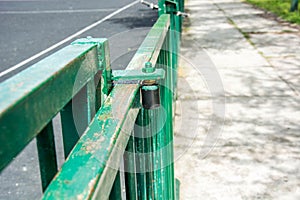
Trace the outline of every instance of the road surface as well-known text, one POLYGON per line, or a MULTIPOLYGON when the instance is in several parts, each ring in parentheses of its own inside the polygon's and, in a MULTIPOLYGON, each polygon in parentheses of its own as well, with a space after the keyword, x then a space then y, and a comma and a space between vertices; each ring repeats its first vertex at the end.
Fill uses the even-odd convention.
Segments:
MULTIPOLYGON (((0 0, 0 41, 1 45, 0 50, 0 58, 1 62, 0 71, 0 82, 29 66, 37 60, 66 45, 77 38, 89 36, 110 38, 115 35, 136 28, 150 27, 156 19, 156 12, 147 8, 136 1, 130 0, 124 0, 120 1, 114 0, 107 1, 101 0, 89 0, 88 3, 83 0, 64 0, 62 1, 54 0, 6 1, 0 0), (48 50, 51 47, 56 45, 62 41, 63 44, 49 52, 44 54, 37 59, 20 66, 11 73, 9 69, 29 59, 44 50, 48 50), (88 28, 95 23, 98 24, 94 27, 88 28), (79 32, 87 28, 87 30, 82 33, 79 32), (129 5, 129 8, 124 8, 129 5)), ((133 41, 136 44, 140 43, 145 33, 140 31, 142 36, 138 37, 131 37, 131 34, 123 34, 121 44, 125 46, 130 46, 133 41)), ((111 45, 112 53, 116 53, 115 50, 120 48, 119 41, 117 46, 111 45)))

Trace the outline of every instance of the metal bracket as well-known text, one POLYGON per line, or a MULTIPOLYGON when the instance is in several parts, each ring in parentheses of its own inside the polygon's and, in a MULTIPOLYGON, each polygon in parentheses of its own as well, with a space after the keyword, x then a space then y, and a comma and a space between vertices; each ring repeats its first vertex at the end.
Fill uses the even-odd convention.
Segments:
POLYGON ((140 82, 146 81, 163 79, 165 76, 165 71, 162 69, 156 69, 154 72, 150 73, 146 73, 140 70, 113 70, 112 73, 112 80, 116 82, 121 81, 142 81, 140 82))
MULTIPOLYGON (((177 2, 170 0, 166 0, 165 2, 165 6, 166 4, 164 11, 165 9, 165 13, 172 13, 178 16, 187 17, 189 17, 189 14, 184 12, 180 11, 178 2, 177 2)), ((160 10, 160 9, 158 5, 144 0, 140 0, 140 4, 141 3, 149 7, 154 10, 160 10)))
POLYGON ((177 2, 170 0, 166 0, 165 3, 166 7, 165 8, 166 10, 165 11, 166 13, 170 13, 174 14, 178 16, 188 17, 189 15, 190 14, 180 11, 180 10, 178 2, 177 2))
POLYGON ((178 3, 174 1, 170 0, 165 0, 166 10, 167 13, 178 13, 176 12, 180 9, 178 7, 178 3))
POLYGON ((112 80, 117 84, 139 84, 140 86, 141 93, 142 99, 142 104, 144 109, 152 109, 156 108, 160 106, 160 97, 159 86, 157 83, 157 81, 165 78, 165 70, 163 69, 157 69, 153 67, 151 62, 146 62, 144 68, 141 69, 143 70, 113 70, 112 73, 112 80))
POLYGON ((178 16, 188 17, 191 15, 188 13, 183 12, 179 11, 175 14, 178 16))
POLYGON ((162 69, 158 69, 154 68, 150 62, 147 62, 142 70, 113 70, 112 73, 112 80, 116 83, 126 84, 127 83, 137 83, 143 85, 145 85, 150 82, 156 82, 157 80, 164 79, 165 77, 165 71, 162 69))
POLYGON ((104 38, 93 38, 90 36, 86 37, 88 38, 84 38, 78 39, 71 43, 73 45, 78 45, 93 44, 97 46, 97 52, 98 56, 99 68, 102 72, 102 84, 101 82, 102 92, 106 95, 108 95, 110 91, 112 86, 111 83, 111 72, 112 72, 110 64, 110 57, 109 53, 108 40, 104 38))
POLYGON ((149 7, 154 10, 158 10, 159 8, 159 6, 150 2, 144 0, 140 0, 140 4, 141 3, 149 7))

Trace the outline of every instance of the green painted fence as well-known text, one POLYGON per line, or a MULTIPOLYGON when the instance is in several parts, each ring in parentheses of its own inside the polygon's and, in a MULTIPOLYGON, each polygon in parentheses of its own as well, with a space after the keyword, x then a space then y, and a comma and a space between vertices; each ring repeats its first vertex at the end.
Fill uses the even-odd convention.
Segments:
POLYGON ((0 103, 0 140, 2 144, 0 148, 0 170, 4 169, 24 148, 32 139, 36 138, 38 151, 42 186, 44 192, 43 199, 123 199, 179 199, 179 181, 175 182, 173 160, 173 109, 176 96, 178 54, 182 19, 177 12, 183 10, 183 1, 159 1, 159 18, 124 71, 112 71, 110 67, 108 41, 104 39, 89 38, 76 40, 70 45, 53 54, 1 84, 0 89, 1 98, 0 103), (66 160, 61 169, 57 172, 57 165, 52 120, 60 112, 61 119, 64 149, 66 160), (160 106, 156 105, 152 108, 145 106, 144 102, 152 102, 144 95, 149 93, 154 94, 156 99, 160 98, 160 106))
POLYGON ((294 12, 298 10, 298 0, 291 0, 291 3, 290 12, 294 12))

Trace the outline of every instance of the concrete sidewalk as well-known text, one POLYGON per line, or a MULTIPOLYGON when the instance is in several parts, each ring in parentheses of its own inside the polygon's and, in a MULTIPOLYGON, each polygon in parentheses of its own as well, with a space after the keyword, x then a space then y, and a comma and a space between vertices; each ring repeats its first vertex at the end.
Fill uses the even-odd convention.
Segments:
POLYGON ((178 98, 175 119, 175 172, 181 183, 181 199, 300 199, 300 78, 300 28, 274 19, 270 15, 238 0, 187 0, 186 9, 191 15, 187 21, 183 35, 178 87, 178 98))

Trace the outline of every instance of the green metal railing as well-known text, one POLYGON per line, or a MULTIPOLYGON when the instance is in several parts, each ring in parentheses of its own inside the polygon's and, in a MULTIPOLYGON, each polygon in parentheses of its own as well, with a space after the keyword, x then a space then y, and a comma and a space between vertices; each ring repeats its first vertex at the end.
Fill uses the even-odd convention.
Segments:
POLYGON ((127 199, 179 199, 179 182, 175 182, 173 160, 173 106, 176 95, 178 56, 182 16, 177 15, 177 11, 183 11, 183 1, 159 1, 159 18, 124 71, 112 71, 110 65, 108 43, 106 39, 85 38, 77 40, 68 46, 41 61, 1 84, 0 89, 1 96, 0 107, 0 140, 2 144, 0 148, 0 170, 4 169, 14 158, 32 139, 36 138, 38 151, 42 186, 44 192, 43 199, 122 199, 125 195, 127 199), (66 160, 61 169, 57 173, 57 165, 52 120, 60 112, 61 119, 64 149, 66 160), (155 99, 160 99, 160 107, 156 103, 153 107, 145 106, 145 102, 152 102, 147 98, 148 92, 155 99))
POLYGON ((94 116, 96 110, 100 109, 101 99, 101 88, 99 82, 101 74, 103 63, 109 63, 106 56, 108 45, 107 39, 100 39, 98 45, 93 44, 79 45, 75 44, 68 46, 11 78, 1 84, 0 91, 1 96, 0 105, 0 140, 2 144, 0 148, 0 169, 2 170, 33 138, 37 137, 38 150, 40 167, 43 189, 45 189, 57 171, 56 155, 53 137, 52 119, 59 111, 61 115, 65 157, 67 157, 69 153, 79 138, 94 116), (72 107, 76 108, 76 113, 73 113, 72 107), (80 116, 76 117, 77 116, 80 112, 80 116))

